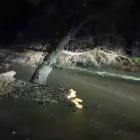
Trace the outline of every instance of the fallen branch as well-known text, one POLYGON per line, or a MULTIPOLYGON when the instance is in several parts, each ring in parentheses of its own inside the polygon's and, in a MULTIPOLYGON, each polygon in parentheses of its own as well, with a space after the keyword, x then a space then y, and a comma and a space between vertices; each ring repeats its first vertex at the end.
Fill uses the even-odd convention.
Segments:
POLYGON ((44 85, 39 85, 31 83, 25 82, 26 81, 17 80, 14 78, 13 77, 16 73, 15 71, 11 71, 9 72, 8 72, 0 74, 0 97, 4 97, 4 96, 8 97, 12 97, 16 99, 29 100, 34 100, 43 102, 47 101, 53 103, 58 103, 60 102, 70 106, 75 106, 78 108, 82 108, 82 105, 78 103, 83 101, 82 100, 76 97, 76 91, 75 91, 72 89, 68 90, 64 89, 63 88, 59 86, 60 87, 44 85))

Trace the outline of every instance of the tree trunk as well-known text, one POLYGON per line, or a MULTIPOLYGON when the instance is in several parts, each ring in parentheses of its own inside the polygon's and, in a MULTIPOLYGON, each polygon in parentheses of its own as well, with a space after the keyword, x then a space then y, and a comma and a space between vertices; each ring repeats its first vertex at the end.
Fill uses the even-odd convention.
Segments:
POLYGON ((75 36, 83 27, 83 25, 91 19, 93 18, 91 17, 88 18, 79 25, 73 30, 70 31, 60 42, 57 46, 56 49, 57 50, 52 52, 46 56, 43 62, 38 68, 32 78, 30 82, 32 83, 39 84, 45 84, 47 80, 48 75, 49 75, 52 70, 51 64, 54 62, 55 58, 55 56, 57 56, 58 55, 60 51, 62 51, 69 40, 70 38, 75 36))

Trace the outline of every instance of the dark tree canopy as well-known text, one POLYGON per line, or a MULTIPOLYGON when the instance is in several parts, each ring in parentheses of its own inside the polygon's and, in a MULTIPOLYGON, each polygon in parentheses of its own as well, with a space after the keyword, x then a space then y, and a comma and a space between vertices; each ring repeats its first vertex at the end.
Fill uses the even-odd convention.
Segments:
MULTIPOLYGON (((40 26, 42 26, 46 35, 47 32, 50 36, 50 33, 55 34, 59 30, 61 38, 65 35, 65 31, 69 31, 76 20, 76 24, 78 24, 84 20, 89 16, 96 16, 93 22, 93 29, 94 23, 99 22, 97 23, 100 27, 100 23, 101 24, 106 26, 102 28, 110 27, 113 21, 114 22, 117 33, 122 35, 128 40, 134 40, 134 38, 139 38, 140 14, 140 1, 136 0, 113 0, 115 1, 109 0, 85 0, 87 1, 81 0, 41 0, 34 3, 34 0, 30 0, 30 4, 27 0, 11 0, 13 1, 5 0, 0 1, 0 30, 1 34, 0 37, 0 41, 1 41, 8 37, 13 40, 16 35, 17 31, 21 31, 26 29, 28 25, 28 20, 32 18, 38 18, 40 22, 40 26)), ((43 30, 42 33, 43 35, 43 30)))

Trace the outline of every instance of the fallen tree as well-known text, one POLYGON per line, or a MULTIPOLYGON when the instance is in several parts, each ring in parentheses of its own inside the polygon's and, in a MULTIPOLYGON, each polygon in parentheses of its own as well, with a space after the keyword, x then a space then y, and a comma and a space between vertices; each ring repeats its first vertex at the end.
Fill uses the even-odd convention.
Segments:
POLYGON ((84 24, 90 20, 94 18, 92 17, 90 17, 85 20, 74 29, 69 32, 56 47, 56 50, 52 52, 51 52, 47 55, 46 56, 44 59, 43 63, 38 67, 32 78, 30 82, 33 83, 41 84, 45 84, 47 80, 48 75, 49 75, 52 70, 52 68, 51 64, 53 64, 55 60, 55 59, 60 53, 64 48, 67 43, 68 43, 69 39, 73 37, 82 29, 84 24))
MULTIPOLYGON (((123 59, 124 62, 130 62, 131 64, 131 61, 127 56, 119 54, 117 54, 113 52, 105 51, 101 49, 96 49, 84 52, 69 52, 65 50, 64 49, 65 45, 68 43, 69 39, 79 32, 82 29, 84 22, 64 37, 64 39, 56 46, 56 50, 52 52, 51 52, 44 57, 44 52, 40 59, 42 60, 37 60, 37 62, 43 62, 38 68, 32 78, 30 83, 27 82, 14 79, 13 77, 16 73, 13 71, 7 73, 1 74, 0 75, 0 96, 2 97, 6 96, 8 97, 12 97, 16 99, 35 100, 43 102, 48 101, 52 103, 56 103, 61 102, 71 106, 75 106, 79 108, 83 108, 81 107, 83 106, 78 103, 83 101, 82 100, 76 97, 76 91, 72 90, 73 89, 68 90, 61 88, 63 87, 50 86, 46 85, 47 78, 50 73, 52 70, 52 65, 53 63, 58 61, 62 63, 62 60, 66 62, 67 64, 72 62, 76 63, 81 60, 84 64, 89 62, 94 63, 95 66, 100 66, 101 63, 108 64, 117 63, 121 64, 123 59), (70 58, 70 61, 67 61, 66 57, 70 58)), ((14 63, 19 64, 23 66, 25 64, 29 64, 29 62, 33 62, 33 65, 35 61, 34 55, 38 52, 32 53, 28 52, 18 53, 15 54, 7 51, 5 52, 0 51, 2 52, 4 57, 7 57, 6 62, 14 63), (28 59, 29 56, 30 59, 28 59), (9 57, 12 56, 14 57, 9 57), (28 57, 27 56, 28 53, 28 57)), ((73 68, 76 69, 104 76, 118 77, 121 78, 135 80, 139 81, 140 79, 135 77, 128 76, 117 74, 104 72, 96 71, 89 71, 85 69, 78 69, 78 67, 73 68)), ((69 67, 72 68, 74 67, 69 67)))
POLYGON ((53 86, 37 84, 29 83, 24 81, 18 80, 17 80, 13 77, 16 73, 15 71, 11 71, 9 72, 8 72, 0 74, 0 97, 13 97, 14 99, 25 100, 34 100, 43 102, 47 101, 51 103, 63 103, 69 106, 77 106, 75 107, 80 108, 84 107, 78 102, 82 102, 82 100, 76 97, 76 91, 72 90, 74 89, 66 90, 59 86, 53 86))

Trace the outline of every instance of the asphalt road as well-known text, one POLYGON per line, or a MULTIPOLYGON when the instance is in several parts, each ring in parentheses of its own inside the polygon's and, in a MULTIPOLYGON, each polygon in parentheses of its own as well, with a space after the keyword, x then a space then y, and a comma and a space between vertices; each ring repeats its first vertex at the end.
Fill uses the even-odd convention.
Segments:
MULTIPOLYGON (((72 108, 69 107, 62 104, 52 104, 46 103, 46 105, 41 105, 34 101, 24 101, 1 99, 0 102, 0 139, 7 140, 72 140, 70 139, 77 140, 118 140, 140 140, 140 87, 140 83, 126 80, 112 78, 106 78, 72 70, 63 70, 55 69, 49 76, 48 80, 48 84, 54 85, 59 84, 66 88, 71 89, 71 88, 77 91, 77 96, 84 100, 83 105, 87 107, 76 111, 72 108)), ((16 69, 17 73, 17 77, 20 79, 24 78, 24 80, 28 80, 34 71, 35 70, 23 69, 22 70, 16 69), (28 77, 24 76, 28 74, 28 77)))

